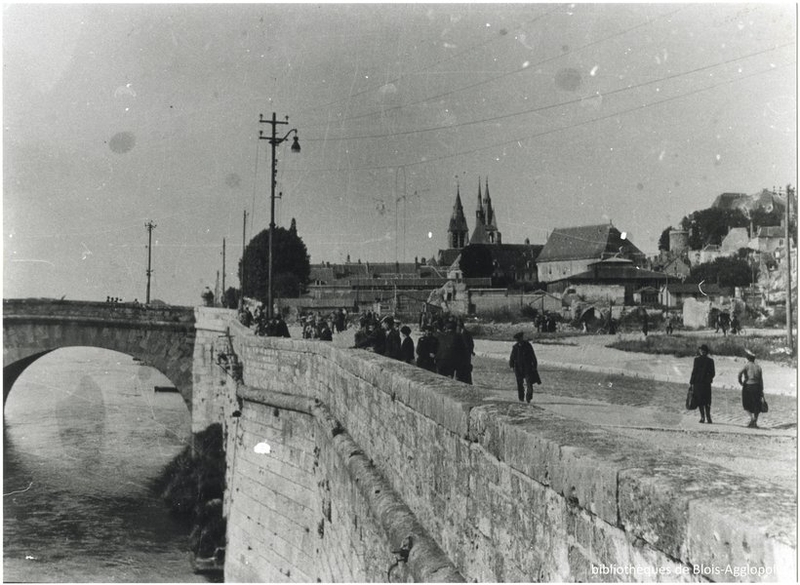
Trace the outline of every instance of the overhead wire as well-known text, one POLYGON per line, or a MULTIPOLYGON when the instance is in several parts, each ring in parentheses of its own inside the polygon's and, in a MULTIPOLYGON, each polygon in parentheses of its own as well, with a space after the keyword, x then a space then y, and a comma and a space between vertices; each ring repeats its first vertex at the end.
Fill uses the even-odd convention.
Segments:
MULTIPOLYGON (((429 70, 437 66, 470 53, 504 37, 501 36, 492 36, 484 41, 470 46, 463 50, 407 73, 403 74, 377 85, 366 88, 342 98, 337 99, 327 103, 303 109, 300 113, 317 110, 351 100, 354 98, 379 89, 384 86, 398 82, 406 77, 419 74, 429 70)), ((519 29, 543 18, 563 8, 557 4, 554 8, 524 22, 520 25, 519 29)), ((308 127, 325 126, 324 122, 316 125, 305 125, 308 127)))
MULTIPOLYGON (((402 136, 442 130, 448 130, 473 125, 497 121, 565 106, 577 104, 586 101, 586 97, 575 98, 575 99, 504 114, 448 125, 443 125, 382 134, 366 134, 350 136, 332 137, 326 139, 330 140, 358 140, 402 136)), ((783 44, 715 63, 679 73, 601 93, 602 97, 614 95, 696 73, 740 61, 789 46, 793 46, 794 42, 788 42, 783 44)), ((318 141, 322 139, 304 138, 310 142, 318 141)))
MULTIPOLYGON (((523 72, 588 48, 603 43, 632 31, 652 24, 654 20, 671 16, 686 8, 682 7, 667 13, 663 14, 634 26, 615 33, 601 39, 586 44, 576 49, 564 52, 537 62, 533 64, 528 64, 510 71, 504 72, 491 78, 476 82, 437 94, 404 104, 370 112, 360 115, 343 118, 336 122, 343 122, 361 119, 380 114, 384 115, 392 111, 406 108, 424 103, 494 82, 500 79, 523 72)), ((314 128, 323 124, 312 125, 306 125, 306 128, 314 128)))
POLYGON ((315 172, 340 172, 344 170, 375 170, 394 169, 401 166, 417 166, 466 155, 498 147, 548 135, 638 111, 651 107, 680 99, 719 87, 742 81, 760 75, 778 70, 796 64, 791 62, 782 65, 778 65, 749 74, 697 89, 657 101, 621 110, 602 116, 519 138, 512 139, 464 151, 428 158, 421 160, 385 165, 377 165, 346 169, 331 168, 325 169, 298 169, 298 172, 310 173, 315 172))

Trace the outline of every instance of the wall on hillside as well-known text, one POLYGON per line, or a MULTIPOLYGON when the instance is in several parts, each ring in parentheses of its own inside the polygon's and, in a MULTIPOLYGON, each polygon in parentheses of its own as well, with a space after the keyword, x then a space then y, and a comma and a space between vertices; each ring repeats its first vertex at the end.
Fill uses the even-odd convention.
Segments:
MULTIPOLYGON (((367 352, 335 348, 320 342, 254 337, 234 323, 234 347, 244 362, 245 392, 239 391, 241 415, 229 435, 230 483, 227 503, 230 531, 225 579, 238 581, 269 580, 387 580, 384 571, 403 537, 405 522, 416 522, 413 533, 436 543, 423 549, 412 547, 407 570, 420 575, 419 560, 436 558, 438 548, 455 567, 439 573, 472 581, 700 580, 693 567, 749 566, 768 568, 773 573, 738 578, 743 581, 795 578, 794 496, 712 466, 661 453, 645 452, 637 442, 598 428, 575 428, 573 423, 526 405, 485 399, 479 390, 367 352), (356 470, 341 476, 342 461, 360 455, 412 517, 387 523, 379 501, 356 470), (775 495, 755 511, 742 503, 760 493, 775 495), (640 571, 622 576, 599 573, 609 567, 640 571), (271 445, 269 456, 254 454, 259 441, 271 445), (338 436, 348 437, 347 448, 335 449, 338 436), (313 412, 321 407, 330 419, 313 412), (292 400, 318 406, 297 406, 292 400)), ((721 575, 716 580, 738 580, 734 575, 721 575)))

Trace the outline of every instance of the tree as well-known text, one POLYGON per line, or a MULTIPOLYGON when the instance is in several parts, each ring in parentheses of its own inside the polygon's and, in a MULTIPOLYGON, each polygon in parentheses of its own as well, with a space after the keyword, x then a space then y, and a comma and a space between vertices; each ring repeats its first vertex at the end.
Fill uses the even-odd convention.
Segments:
POLYGON ((708 283, 718 283, 720 287, 742 287, 750 285, 754 276, 751 264, 745 259, 734 257, 718 257, 714 261, 705 263, 692 267, 689 277, 687 278, 687 282, 692 283, 698 283, 704 281, 708 283))
MULTIPOLYGON (((299 297, 309 280, 310 264, 305 244, 294 230, 277 227, 273 235, 273 298, 284 297, 299 297)), ((269 228, 256 235, 246 246, 243 258, 239 261, 239 277, 242 282, 242 268, 245 268, 244 287, 243 294, 257 299, 262 302, 268 302, 269 228)))
POLYGON ((661 234, 658 244, 658 250, 669 251, 670 249, 670 239, 669 237, 670 231, 674 229, 672 226, 668 226, 661 234))
POLYGON ((461 250, 461 257, 459 265, 463 275, 466 278, 484 278, 491 277, 493 273, 493 260, 491 252, 488 246, 483 244, 471 244, 461 250))
POLYGON ((747 227, 750 221, 740 209, 725 209, 712 207, 702 210, 696 211, 681 220, 681 227, 689 232, 688 246, 694 250, 701 249, 707 245, 719 245, 732 227, 747 227))

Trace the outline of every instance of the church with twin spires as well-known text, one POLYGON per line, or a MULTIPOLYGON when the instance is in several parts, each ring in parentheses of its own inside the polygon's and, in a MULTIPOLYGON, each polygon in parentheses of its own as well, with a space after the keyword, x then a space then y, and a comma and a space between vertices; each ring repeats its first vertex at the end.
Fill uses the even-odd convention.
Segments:
POLYGON ((460 186, 457 186, 456 198, 447 232, 447 249, 439 250, 437 261, 439 266, 450 266, 456 259, 462 249, 471 244, 502 244, 502 233, 498 230, 496 218, 489 191, 488 177, 485 181, 485 188, 483 192, 479 177, 478 184, 476 218, 476 223, 471 235, 469 235, 469 230, 460 195, 460 186))

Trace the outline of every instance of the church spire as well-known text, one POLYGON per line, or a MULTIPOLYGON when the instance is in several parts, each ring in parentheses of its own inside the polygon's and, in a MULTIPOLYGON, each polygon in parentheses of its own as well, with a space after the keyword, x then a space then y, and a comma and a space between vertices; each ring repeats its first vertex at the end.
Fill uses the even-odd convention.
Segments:
POLYGON ((486 217, 482 199, 481 186, 480 177, 478 177, 478 193, 476 215, 476 222, 481 224, 485 223, 486 217))
POLYGON ((468 241, 468 228, 460 196, 460 188, 457 184, 457 193, 448 229, 448 243, 450 248, 455 248, 459 249, 465 247, 468 241))

